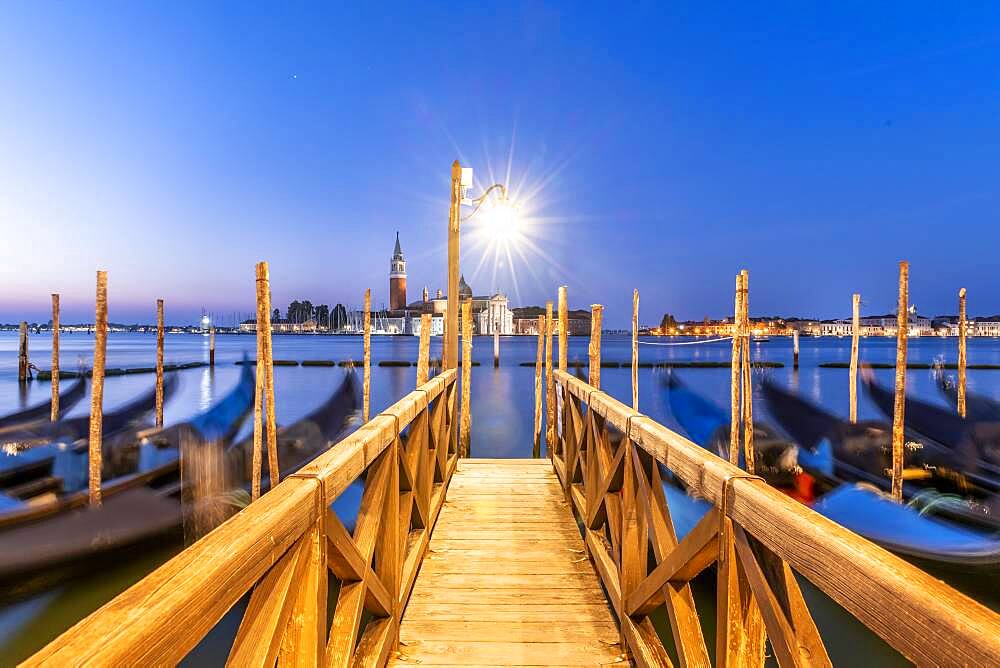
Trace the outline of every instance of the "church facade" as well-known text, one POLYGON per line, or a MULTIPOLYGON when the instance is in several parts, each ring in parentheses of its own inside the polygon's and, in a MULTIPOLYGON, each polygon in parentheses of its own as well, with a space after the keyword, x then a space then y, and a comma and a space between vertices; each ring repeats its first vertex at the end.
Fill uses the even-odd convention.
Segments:
MULTIPOLYGON (((397 232, 395 247, 390 264, 389 284, 390 294, 390 310, 387 323, 393 331, 405 334, 419 335, 421 316, 429 313, 432 317, 431 335, 442 335, 444 328, 444 320, 447 310, 447 298, 439 288, 431 298, 428 288, 424 287, 421 300, 406 304, 406 266, 397 232)), ((462 275, 459 285, 459 298, 461 302, 470 301, 473 318, 473 330, 475 334, 491 335, 495 333, 502 335, 514 335, 514 314, 510 307, 507 295, 500 293, 489 295, 476 296, 462 275)))

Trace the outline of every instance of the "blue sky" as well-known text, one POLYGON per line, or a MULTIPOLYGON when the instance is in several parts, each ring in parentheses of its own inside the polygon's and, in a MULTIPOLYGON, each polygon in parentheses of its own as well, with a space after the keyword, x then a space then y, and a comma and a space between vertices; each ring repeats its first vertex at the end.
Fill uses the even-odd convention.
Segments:
POLYGON ((300 3, 7 3, 0 26, 0 267, 0 322, 47 317, 50 291, 63 294, 64 321, 92 318, 94 270, 108 269, 112 321, 152 321, 156 297, 166 298, 169 322, 192 321, 200 311, 251 310, 255 261, 270 261, 274 300, 358 304, 365 287, 372 287, 376 305, 387 301, 388 262, 397 228, 407 256, 411 299, 425 285, 443 288, 449 165, 457 157, 475 168, 481 185, 508 178, 522 198, 530 242, 501 265, 477 243, 474 221, 464 233, 463 269, 477 292, 505 289, 521 304, 540 303, 567 282, 574 307, 602 301, 610 326, 626 325, 633 286, 641 289, 643 322, 656 322, 665 310, 687 319, 730 312, 735 272, 750 269, 752 312, 846 316, 855 290, 870 313, 893 309, 898 259, 911 261, 911 300, 926 314, 954 312, 958 287, 968 287, 971 314, 1000 313, 997 177, 1000 152, 1000 5, 993 3, 727 3, 643 3, 621 7, 583 3, 370 3, 363 8, 300 3))

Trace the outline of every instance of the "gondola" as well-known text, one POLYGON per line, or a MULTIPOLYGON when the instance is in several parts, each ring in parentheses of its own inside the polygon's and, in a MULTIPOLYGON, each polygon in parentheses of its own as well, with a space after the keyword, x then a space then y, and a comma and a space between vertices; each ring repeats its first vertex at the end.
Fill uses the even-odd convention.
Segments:
MULTIPOLYGON (((821 514, 849 529, 895 552, 931 563, 966 568, 994 569, 1000 566, 1000 540, 997 536, 926 516, 910 506, 895 503, 869 485, 848 483, 820 473, 810 485, 816 496, 808 504, 821 514)), ((671 410, 679 423, 691 436, 728 430, 729 419, 726 413, 686 387, 674 376, 665 383, 669 390, 671 410)), ((689 513, 692 504, 681 502, 682 512, 689 513)), ((818 456, 832 456, 832 451, 820 449, 818 456)), ((793 488, 799 497, 803 489, 801 485, 793 488)), ((805 450, 800 447, 796 451, 800 456, 805 450)), ((819 468, 832 469, 832 463, 819 468)), ((783 460, 786 466, 790 463, 787 456, 783 460)), ((709 450, 714 447, 702 440, 709 450)), ((773 431, 764 427, 765 433, 773 431)))
MULTIPOLYGON (((950 450, 955 467, 967 472, 981 484, 1000 490, 1000 422, 987 421, 961 417, 953 410, 907 396, 904 409, 905 424, 909 437, 916 439, 930 439, 950 450)), ((894 406, 894 393, 875 381, 869 370, 861 376, 872 400, 887 417, 892 418, 894 406)))
MULTIPOLYGON (((0 433, 22 429, 37 421, 50 419, 52 403, 51 399, 26 409, 9 414, 0 418, 0 433)), ((82 399, 86 392, 86 378, 80 377, 67 389, 59 394, 59 404, 60 414, 64 415, 82 399)))
MULTIPOLYGON (((966 392, 966 417, 971 420, 980 421, 1000 422, 1000 401, 995 400, 979 394, 966 392)), ((958 401, 957 386, 953 379, 939 372, 936 376, 937 383, 940 391, 951 405, 957 409, 958 401)))
MULTIPOLYGON (((891 426, 883 422, 872 420, 851 423, 767 380, 761 387, 769 413, 789 436, 800 446, 799 463, 807 470, 843 481, 867 483, 883 490, 890 489, 890 482, 885 473, 892 465, 891 426)), ((953 451, 929 438, 918 436, 916 441, 910 441, 906 452, 903 489, 904 499, 923 507, 923 511, 935 514, 952 521, 992 530, 1000 528, 1000 500, 991 481, 957 468, 953 451)))
MULTIPOLYGON (((51 477, 57 458, 68 451, 78 453, 86 451, 87 443, 81 439, 89 434, 89 415, 54 422, 35 422, 23 428, 8 430, 0 434, 0 443, 3 447, 0 451, 0 496, 24 496, 19 486, 37 484, 38 477, 51 477)), ((124 432, 135 428, 143 417, 155 408, 155 388, 105 415, 102 420, 102 434, 105 441, 111 441, 124 432)), ((168 400, 177 387, 177 378, 172 374, 164 379, 164 401, 168 400)), ((5 500, 0 497, 0 510, 5 504, 5 500)))
MULTIPOLYGON (((84 506, 56 514, 28 524, 0 531, 0 599, 11 600, 22 597, 89 571, 98 564, 104 567, 116 559, 123 559, 150 546, 168 547, 181 542, 186 525, 198 510, 198 502, 193 497, 192 473, 183 469, 194 465, 189 460, 193 452, 221 452, 231 488, 246 490, 250 487, 242 467, 251 439, 229 447, 222 443, 196 442, 191 431, 184 437, 180 459, 175 459, 171 470, 162 469, 156 477, 146 478, 106 497, 99 508, 84 506)), ((278 433, 279 455, 283 473, 291 473, 326 449, 345 427, 358 405, 356 380, 350 372, 342 384, 326 402, 311 414, 278 433)), ((252 392, 246 394, 242 383, 229 397, 211 410, 216 417, 222 413, 235 414, 232 403, 226 404, 238 392, 249 399, 237 417, 240 421, 252 405, 252 392)), ((229 504, 233 496, 230 490, 224 490, 219 496, 207 501, 229 504)))

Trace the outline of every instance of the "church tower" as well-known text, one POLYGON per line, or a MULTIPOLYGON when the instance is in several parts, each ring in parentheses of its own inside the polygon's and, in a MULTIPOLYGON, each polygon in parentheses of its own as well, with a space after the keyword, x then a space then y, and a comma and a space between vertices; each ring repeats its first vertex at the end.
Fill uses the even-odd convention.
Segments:
POLYGON ((390 305, 390 310, 396 310, 403 309, 407 306, 406 297, 406 264, 401 249, 398 230, 397 232, 394 251, 391 262, 389 279, 390 305))

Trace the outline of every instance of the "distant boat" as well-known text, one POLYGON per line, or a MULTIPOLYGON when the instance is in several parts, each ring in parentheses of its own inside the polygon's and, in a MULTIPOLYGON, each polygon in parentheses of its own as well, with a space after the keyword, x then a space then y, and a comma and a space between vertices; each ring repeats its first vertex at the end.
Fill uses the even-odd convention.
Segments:
POLYGON ((765 335, 754 335, 752 338, 753 342, 758 343, 770 342, 770 337, 765 335))

